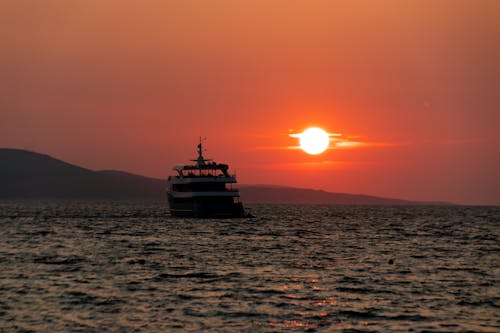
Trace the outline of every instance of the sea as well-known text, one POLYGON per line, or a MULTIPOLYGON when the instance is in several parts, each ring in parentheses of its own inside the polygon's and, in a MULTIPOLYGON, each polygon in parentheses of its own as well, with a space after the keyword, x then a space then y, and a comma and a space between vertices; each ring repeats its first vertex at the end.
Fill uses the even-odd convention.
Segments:
POLYGON ((86 202, 0 202, 0 332, 500 332, 500 207, 434 206, 393 206, 259 205, 248 206, 255 218, 233 219, 195 219, 170 217, 166 203, 86 202))

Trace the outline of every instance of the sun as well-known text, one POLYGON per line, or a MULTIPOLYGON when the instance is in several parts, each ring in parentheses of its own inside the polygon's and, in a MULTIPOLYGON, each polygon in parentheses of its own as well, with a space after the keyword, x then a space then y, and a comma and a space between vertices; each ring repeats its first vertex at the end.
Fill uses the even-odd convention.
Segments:
POLYGON ((312 127, 303 131, 302 133, 298 134, 300 147, 303 151, 309 154, 314 155, 320 154, 324 152, 329 146, 330 137, 328 133, 322 129, 317 127, 312 127))

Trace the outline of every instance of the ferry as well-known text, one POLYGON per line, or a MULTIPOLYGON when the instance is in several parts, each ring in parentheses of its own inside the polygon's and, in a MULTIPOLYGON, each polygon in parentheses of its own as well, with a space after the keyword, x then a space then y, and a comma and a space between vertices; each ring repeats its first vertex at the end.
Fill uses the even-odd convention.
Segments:
POLYGON ((250 217, 249 214, 245 214, 243 203, 239 201, 240 195, 239 190, 233 188, 233 184, 237 183, 235 175, 229 174, 229 168, 227 164, 217 163, 209 159, 203 158, 203 148, 201 138, 198 147, 198 158, 191 160, 196 164, 188 165, 174 165, 173 170, 177 173, 168 177, 168 182, 167 197, 171 216, 182 217, 211 218, 231 218, 250 217))

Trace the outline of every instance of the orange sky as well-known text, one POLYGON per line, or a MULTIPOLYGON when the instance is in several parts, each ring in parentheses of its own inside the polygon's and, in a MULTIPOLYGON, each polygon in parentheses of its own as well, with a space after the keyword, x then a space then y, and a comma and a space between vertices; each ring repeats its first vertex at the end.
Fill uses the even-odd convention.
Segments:
POLYGON ((172 166, 194 157, 198 136, 206 136, 207 156, 229 163, 241 183, 268 183, 419 200, 440 200, 472 204, 500 204, 500 24, 500 1, 327 1, 230 1, 133 1, 115 0, 29 1, 5 0, 0 2, 0 146, 35 150, 93 169, 118 169, 164 179, 172 166), (288 133, 301 131, 311 124, 377 145, 350 149, 332 149, 318 156, 283 148, 298 144, 288 133))

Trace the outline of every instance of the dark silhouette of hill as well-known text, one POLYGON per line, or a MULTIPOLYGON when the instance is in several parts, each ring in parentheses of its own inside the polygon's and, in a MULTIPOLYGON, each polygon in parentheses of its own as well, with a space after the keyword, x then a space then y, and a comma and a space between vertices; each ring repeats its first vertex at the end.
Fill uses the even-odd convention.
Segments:
POLYGON ((92 200, 96 199, 119 200, 129 199, 134 200, 159 200, 163 198, 166 181, 145 177, 117 171, 94 171, 70 164, 53 158, 47 155, 16 149, 0 149, 0 198, 5 199, 87 199, 92 200))
MULTIPOLYGON (((17 149, 0 149, 0 199, 14 200, 19 199, 53 199, 76 200, 165 200, 166 181, 132 174, 124 172, 108 170, 104 171, 95 171, 70 164, 43 154, 17 149)), ((246 203, 278 203, 297 204, 396 205, 431 204, 427 203, 375 197, 373 196, 326 192, 321 190, 304 189, 269 185, 239 185, 242 201, 246 203)))
POLYGON ((328 192, 320 190, 285 187, 269 185, 245 185, 239 187, 243 202, 253 203, 290 204, 329 204, 352 205, 413 205, 418 204, 415 202, 397 199, 384 198, 365 195, 360 195, 328 192))

